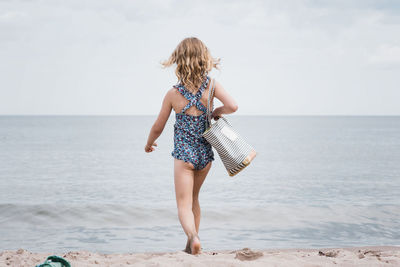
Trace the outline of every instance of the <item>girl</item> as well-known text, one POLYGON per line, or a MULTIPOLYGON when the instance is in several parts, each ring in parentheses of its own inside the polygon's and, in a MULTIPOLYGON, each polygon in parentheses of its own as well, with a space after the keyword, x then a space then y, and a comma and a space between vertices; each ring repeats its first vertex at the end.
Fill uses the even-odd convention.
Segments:
MULTIPOLYGON (((200 240, 198 236, 200 219, 199 191, 211 167, 214 155, 211 145, 201 136, 206 127, 206 111, 211 79, 207 74, 214 68, 218 69, 219 60, 213 58, 204 43, 195 37, 190 37, 180 42, 168 60, 161 64, 166 67, 176 64, 175 72, 179 81, 166 94, 163 100, 161 110, 150 131, 145 149, 147 153, 154 151, 157 145, 155 141, 161 134, 173 108, 176 114, 176 121, 174 125, 174 149, 171 154, 174 158, 174 177, 175 189, 179 220, 188 239, 185 250, 187 253, 196 254, 200 253, 201 247, 200 240)), ((211 117, 217 119, 223 114, 230 114, 237 110, 238 106, 234 100, 224 89, 220 83, 214 81, 214 96, 224 104, 213 111, 211 117)), ((210 100, 212 107, 213 95, 210 100)))

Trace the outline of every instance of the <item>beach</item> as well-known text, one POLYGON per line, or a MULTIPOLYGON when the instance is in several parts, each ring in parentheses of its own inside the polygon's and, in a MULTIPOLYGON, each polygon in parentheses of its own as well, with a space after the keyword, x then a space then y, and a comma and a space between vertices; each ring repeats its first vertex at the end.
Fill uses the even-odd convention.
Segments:
MULTIPOLYGON (((277 249, 255 250, 247 248, 229 251, 204 251, 198 255, 190 255, 182 251, 162 253, 118 253, 108 254, 96 253, 85 250, 54 254, 54 255, 61 256, 68 260, 73 267, 88 266, 198 266, 316 266, 400 266, 400 247, 392 246, 364 246, 362 247, 334 248, 308 249, 293 248, 289 249, 277 249)), ((6 250, 0 253, 0 266, 34 266, 42 262, 53 253, 36 253, 22 249, 17 250, 6 250)))

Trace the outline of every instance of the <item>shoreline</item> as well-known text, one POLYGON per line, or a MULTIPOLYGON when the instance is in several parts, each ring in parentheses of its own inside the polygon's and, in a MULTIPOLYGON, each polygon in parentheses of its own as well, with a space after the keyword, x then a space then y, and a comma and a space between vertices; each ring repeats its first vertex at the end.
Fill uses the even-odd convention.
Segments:
POLYGON ((0 266, 34 266, 44 262, 47 256, 54 255, 60 256, 69 261, 72 267, 87 266, 198 266, 357 266, 361 265, 376 266, 400 266, 400 246, 361 246, 359 247, 305 248, 293 248, 281 249, 283 248, 254 250, 246 248, 237 250, 211 251, 204 251, 198 255, 191 255, 181 251, 171 252, 123 253, 115 253, 107 254, 92 252, 86 250, 74 251, 69 251, 64 253, 40 252, 31 252, 25 249, 11 250, 3 250, 0 254, 0 266))

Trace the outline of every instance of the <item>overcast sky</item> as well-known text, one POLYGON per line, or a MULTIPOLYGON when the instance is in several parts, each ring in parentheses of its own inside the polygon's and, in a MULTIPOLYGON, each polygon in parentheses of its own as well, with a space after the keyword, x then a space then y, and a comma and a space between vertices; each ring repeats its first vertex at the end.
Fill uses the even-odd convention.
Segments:
POLYGON ((232 94, 239 104, 237 114, 298 115, 400 115, 400 1, 371 0, 247 1, 170 1, 164 0, 122 1, 118 0, 64 1, 53 0, 31 1, 0 0, 0 114, 158 114, 164 94, 177 81, 173 68, 161 69, 160 61, 168 58, 176 46, 183 38, 193 36, 200 38, 209 48, 213 56, 221 58, 221 70, 210 73, 232 94))

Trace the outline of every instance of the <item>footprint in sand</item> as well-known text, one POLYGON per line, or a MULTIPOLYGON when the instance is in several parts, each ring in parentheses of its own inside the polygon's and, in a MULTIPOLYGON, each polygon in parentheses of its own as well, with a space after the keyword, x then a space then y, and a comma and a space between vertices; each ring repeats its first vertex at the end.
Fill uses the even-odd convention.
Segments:
POLYGON ((339 255, 339 250, 336 251, 334 250, 326 252, 319 251, 318 254, 320 256, 333 257, 337 257, 338 253, 339 255))
POLYGON ((263 256, 263 253, 261 252, 257 252, 253 251, 248 248, 243 248, 242 250, 238 251, 236 251, 236 254, 235 259, 238 259, 242 261, 250 261, 255 260, 263 256))

